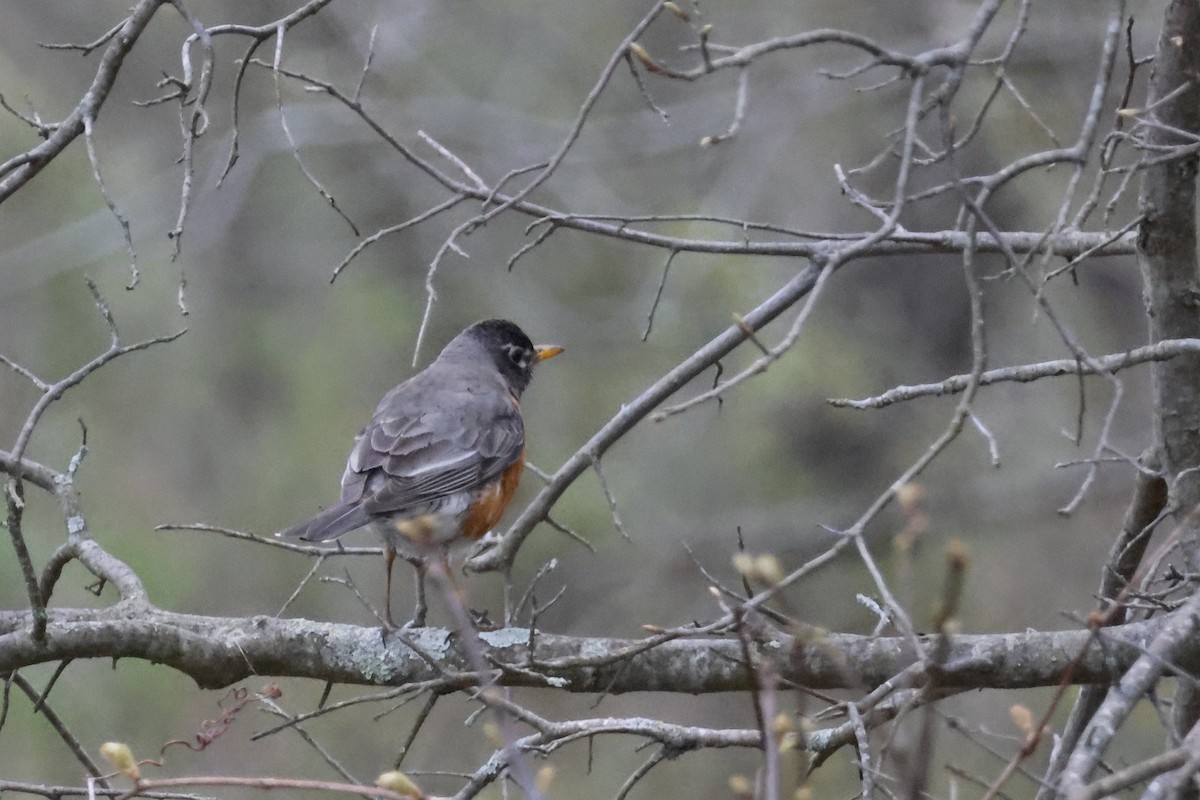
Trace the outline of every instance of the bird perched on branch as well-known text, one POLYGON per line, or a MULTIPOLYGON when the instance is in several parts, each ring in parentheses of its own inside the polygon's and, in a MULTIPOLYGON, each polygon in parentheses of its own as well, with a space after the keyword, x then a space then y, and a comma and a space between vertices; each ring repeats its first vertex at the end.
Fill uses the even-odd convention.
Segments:
POLYGON ((343 476, 341 501, 308 520, 275 535, 315 542, 332 540, 358 528, 369 527, 384 540, 387 574, 384 619, 392 627, 391 602, 392 566, 398 552, 417 568, 417 605, 412 624, 423 626, 426 607, 423 586, 426 560, 433 555, 445 560, 447 547, 456 541, 479 539, 497 523, 515 494, 525 463, 525 433, 519 402, 537 363, 562 353, 563 347, 534 344, 515 323, 493 318, 473 324, 454 337, 430 365, 384 395, 371 420, 356 439, 343 476))

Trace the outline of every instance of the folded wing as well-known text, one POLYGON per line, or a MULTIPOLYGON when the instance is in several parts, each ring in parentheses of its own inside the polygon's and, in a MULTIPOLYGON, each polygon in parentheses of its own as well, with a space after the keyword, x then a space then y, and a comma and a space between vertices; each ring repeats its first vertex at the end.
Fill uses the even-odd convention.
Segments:
POLYGON ((524 452, 524 430, 516 401, 506 392, 481 392, 462 389, 438 392, 437 397, 417 398, 404 397, 404 384, 382 401, 374 419, 357 439, 343 478, 342 504, 359 504, 370 515, 395 513, 427 506, 446 496, 483 486, 494 480, 524 452), (415 417, 405 409, 421 408, 432 409, 415 417))

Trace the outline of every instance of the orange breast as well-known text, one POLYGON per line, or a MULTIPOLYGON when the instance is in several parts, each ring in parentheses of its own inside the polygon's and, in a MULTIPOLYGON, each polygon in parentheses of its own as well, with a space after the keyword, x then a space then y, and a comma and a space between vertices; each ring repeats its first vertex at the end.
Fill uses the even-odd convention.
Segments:
POLYGON ((494 527, 503 515, 516 492, 525 464, 523 451, 518 459, 503 472, 499 480, 487 489, 483 490, 470 507, 463 522, 461 532, 463 536, 472 539, 478 539, 494 527))

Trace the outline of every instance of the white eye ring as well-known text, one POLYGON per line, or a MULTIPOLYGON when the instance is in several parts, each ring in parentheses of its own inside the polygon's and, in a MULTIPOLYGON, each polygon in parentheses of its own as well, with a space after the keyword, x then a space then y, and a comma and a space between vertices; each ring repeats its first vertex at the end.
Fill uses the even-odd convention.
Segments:
POLYGON ((506 351, 511 362, 520 369, 523 370, 529 366, 531 354, 526 349, 514 344, 507 344, 502 347, 506 351))

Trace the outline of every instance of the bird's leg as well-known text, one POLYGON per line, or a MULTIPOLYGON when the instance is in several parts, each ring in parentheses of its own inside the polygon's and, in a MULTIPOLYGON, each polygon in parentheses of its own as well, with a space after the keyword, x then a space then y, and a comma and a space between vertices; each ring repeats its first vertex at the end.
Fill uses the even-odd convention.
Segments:
POLYGON ((432 513, 409 519, 399 520, 393 523, 396 532, 406 540, 406 546, 401 548, 401 556, 411 564, 416 572, 416 604, 412 620, 404 627, 424 627, 427 608, 425 586, 425 578, 427 570, 427 560, 429 553, 429 544, 433 539, 436 532, 436 520, 432 513))
POLYGON ((427 608, 425 587, 426 565, 425 559, 420 556, 408 559, 413 566, 416 574, 416 604, 410 626, 415 627, 424 627, 427 608))
MULTIPOLYGON (((405 628, 414 627, 424 627, 427 608, 425 597, 424 579, 426 570, 424 558, 420 557, 403 555, 401 557, 412 565, 416 572, 416 593, 417 597, 416 606, 412 620, 404 625, 405 628)), ((393 566, 397 553, 396 549, 389 541, 384 548, 386 571, 385 606, 385 626, 383 632, 386 640, 388 631, 396 628, 391 611, 392 605, 391 601, 393 566)))
POLYGON ((386 571, 385 606, 385 619, 387 628, 391 629, 395 627, 392 617, 391 610, 391 589, 392 583, 393 565, 396 555, 396 550, 390 543, 385 543, 384 551, 386 571))

